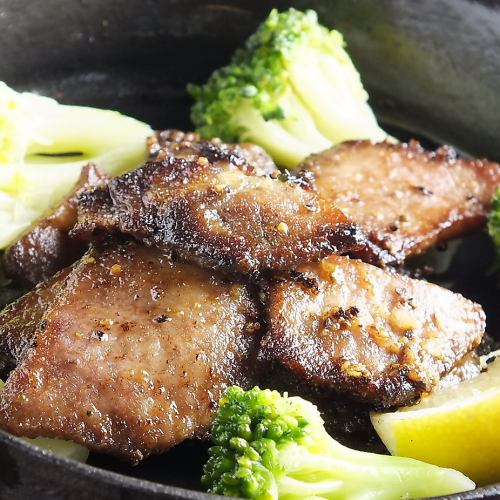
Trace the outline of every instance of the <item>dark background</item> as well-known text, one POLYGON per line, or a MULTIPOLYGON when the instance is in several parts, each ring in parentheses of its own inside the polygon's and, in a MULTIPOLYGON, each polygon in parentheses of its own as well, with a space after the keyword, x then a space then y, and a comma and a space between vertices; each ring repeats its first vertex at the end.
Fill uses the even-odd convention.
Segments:
POLYGON ((500 1, 439 0, 300 0, 296 2, 251 0, 200 1, 186 0, 43 0, 0 0, 0 78, 17 87, 38 90, 70 103, 79 103, 115 108, 143 119, 158 127, 189 128, 188 113, 189 102, 184 90, 187 81, 202 82, 214 68, 227 62, 234 48, 248 36, 273 7, 284 8, 292 4, 299 8, 315 8, 326 25, 338 28, 345 35, 349 51, 362 76, 377 114, 382 121, 443 142, 453 143, 469 153, 500 159, 500 1))

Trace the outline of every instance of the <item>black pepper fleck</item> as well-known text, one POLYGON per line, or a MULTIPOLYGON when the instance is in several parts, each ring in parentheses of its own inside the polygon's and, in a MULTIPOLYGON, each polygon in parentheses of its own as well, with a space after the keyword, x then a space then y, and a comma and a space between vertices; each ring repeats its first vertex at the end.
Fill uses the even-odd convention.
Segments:
POLYGON ((414 188, 422 193, 423 195, 427 196, 431 196, 435 193, 431 190, 430 190, 424 186, 414 186, 414 188))
POLYGON ((106 333, 100 330, 94 330, 92 334, 93 334, 93 336, 99 340, 103 340, 102 339, 105 334, 106 333))
POLYGON ((167 315, 163 314, 153 319, 154 322, 157 323, 163 323, 169 320, 169 317, 167 315))

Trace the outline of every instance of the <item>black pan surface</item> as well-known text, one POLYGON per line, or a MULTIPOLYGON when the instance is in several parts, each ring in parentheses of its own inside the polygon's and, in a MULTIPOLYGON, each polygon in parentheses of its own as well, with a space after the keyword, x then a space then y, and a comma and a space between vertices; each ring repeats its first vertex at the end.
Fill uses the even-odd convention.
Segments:
MULTIPOLYGON (((406 136, 424 137, 435 143, 451 143, 465 153, 500 160, 500 0, 299 0, 294 2, 279 0, 56 0, 0 0, 0 78, 16 88, 39 91, 67 103, 99 106, 118 110, 144 120, 159 128, 175 127, 189 129, 189 102, 184 89, 187 81, 201 82, 217 67, 223 64, 273 7, 315 8, 324 24, 338 28, 345 35, 350 53, 362 76, 377 115, 384 125, 406 136)), ((50 455, 0 431, 0 499, 89 499, 93 500, 158 499, 212 499, 199 491, 198 474, 205 459, 205 447, 197 443, 187 443, 164 455, 133 468, 102 457, 92 456, 89 465, 78 464, 50 455)), ((455 264, 456 287, 469 290, 468 296, 482 302, 490 316, 489 331, 499 332, 498 292, 493 283, 478 279, 478 268, 462 261, 459 255, 455 264)), ((500 498, 500 484, 455 497, 465 499, 500 498)))

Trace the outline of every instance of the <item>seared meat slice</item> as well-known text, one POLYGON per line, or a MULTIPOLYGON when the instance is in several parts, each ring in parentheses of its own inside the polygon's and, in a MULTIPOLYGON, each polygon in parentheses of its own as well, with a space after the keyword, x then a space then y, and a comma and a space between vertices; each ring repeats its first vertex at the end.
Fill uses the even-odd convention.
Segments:
POLYGON ((441 240, 457 236, 484 224, 492 196, 500 183, 500 165, 482 160, 471 161, 457 158, 453 149, 446 147, 433 152, 425 151, 416 141, 408 144, 371 143, 367 141, 346 143, 308 158, 302 166, 304 171, 313 173, 317 190, 320 195, 333 201, 343 212, 363 229, 371 241, 370 247, 358 255, 364 259, 386 262, 400 262, 409 256, 420 253, 441 240))
POLYGON ((63 270, 48 280, 41 283, 35 288, 5 308, 0 314, 0 378, 2 378, 19 363, 26 348, 30 346, 34 340, 39 325, 45 312, 49 306, 57 297, 64 285, 69 272, 68 268, 63 270))
POLYGON ((77 194, 83 189, 88 189, 101 185, 104 181, 104 176, 94 165, 90 164, 83 168, 80 178, 72 192, 60 205, 40 220, 25 234, 15 243, 6 249, 4 256, 5 271, 8 276, 19 283, 33 285, 48 278, 61 269, 74 262, 84 253, 87 246, 82 242, 69 237, 68 232, 73 228, 77 218, 77 194))
POLYGON ((229 150, 210 143, 180 143, 175 146, 175 156, 167 156, 162 161, 148 163, 141 168, 108 181, 108 197, 104 191, 84 192, 79 201, 79 219, 73 234, 90 238, 97 237, 98 233, 113 230, 130 235, 147 244, 178 252, 185 260, 193 261, 205 267, 228 269, 249 273, 265 270, 286 269, 304 262, 318 260, 333 253, 343 253, 359 245, 360 239, 359 232, 331 202, 322 199, 292 178, 283 180, 270 176, 255 176, 253 167, 229 150))
POLYGON ((152 453, 159 453, 188 438, 203 436, 209 430, 219 397, 228 385, 237 384, 246 387, 251 383, 256 364, 254 359, 260 340, 257 308, 249 290, 245 284, 226 281, 212 272, 172 260, 160 250, 130 244, 122 246, 114 245, 100 250, 90 249, 71 271, 57 300, 50 305, 38 326, 35 344, 26 351, 21 362, 11 374, 0 397, 0 427, 17 435, 58 437, 75 441, 93 450, 111 454, 135 462, 152 453))
POLYGON ((266 357, 275 359, 309 380, 379 407, 388 407, 412 403, 421 393, 432 391, 441 377, 450 371, 465 355, 479 344, 485 327, 485 317, 481 306, 436 285, 408 278, 347 257, 333 256, 319 263, 302 267, 288 279, 278 280, 269 290, 269 331, 263 341, 263 352, 266 357))
MULTIPOLYGON (((166 156, 175 156, 179 149, 179 143, 183 143, 180 147, 185 149, 189 147, 189 143, 201 142, 199 134, 192 132, 185 132, 174 129, 167 129, 169 130, 159 131, 147 141, 150 154, 150 160, 156 161, 166 156)), ((219 147, 228 149, 233 154, 243 158, 254 168, 257 175, 268 175, 278 170, 274 162, 264 149, 257 145, 249 143, 233 144, 223 144, 220 139, 214 138, 210 142, 219 147)))

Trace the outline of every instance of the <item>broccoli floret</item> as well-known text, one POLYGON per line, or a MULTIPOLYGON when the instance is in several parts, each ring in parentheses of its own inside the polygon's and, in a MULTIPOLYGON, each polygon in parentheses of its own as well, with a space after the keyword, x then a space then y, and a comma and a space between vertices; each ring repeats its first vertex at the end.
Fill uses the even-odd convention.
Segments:
POLYGON ((492 206, 488 221, 488 230, 494 244, 496 256, 495 270, 498 270, 500 267, 500 189, 498 189, 495 194, 492 200, 492 206))
POLYGON ((82 166, 89 162, 93 162, 110 175, 117 175, 142 163, 147 155, 146 138, 153 132, 148 125, 117 112, 85 107, 63 105, 52 99, 30 93, 19 93, 0 81, 0 250, 10 244, 51 206, 59 202, 68 192, 78 179, 82 166))
POLYGON ((368 96, 363 87, 359 75, 345 49, 342 35, 319 24, 316 13, 311 10, 303 12, 293 9, 280 13, 273 9, 269 16, 246 42, 244 48, 236 51, 229 65, 215 71, 204 86, 188 85, 188 90, 195 100, 190 116, 200 134, 205 138, 218 137, 230 142, 251 141, 263 146, 280 165, 293 168, 309 154, 323 150, 333 144, 352 139, 381 140, 387 136, 378 125, 372 111, 367 102, 368 96))
POLYGON ((209 458, 204 468, 202 482, 211 493, 251 499, 303 499, 307 498, 340 500, 345 499, 394 499, 424 497, 448 494, 474 489, 474 483, 457 471, 441 468, 411 459, 366 453, 350 449, 338 443, 326 432, 322 418, 314 405, 298 397, 289 397, 272 390, 262 390, 256 387, 246 392, 238 387, 230 387, 221 399, 211 433, 213 444, 209 451, 209 458))

